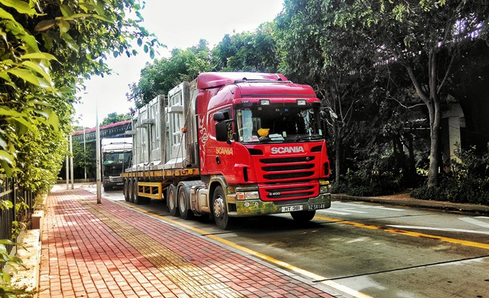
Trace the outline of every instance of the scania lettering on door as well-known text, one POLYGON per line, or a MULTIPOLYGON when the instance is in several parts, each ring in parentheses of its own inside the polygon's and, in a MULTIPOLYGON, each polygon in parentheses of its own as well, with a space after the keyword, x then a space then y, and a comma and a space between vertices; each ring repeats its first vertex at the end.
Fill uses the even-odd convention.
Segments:
POLYGON ((303 147, 301 146, 291 146, 289 147, 272 147, 271 149, 271 153, 274 154, 279 154, 296 153, 303 153, 305 152, 303 147))

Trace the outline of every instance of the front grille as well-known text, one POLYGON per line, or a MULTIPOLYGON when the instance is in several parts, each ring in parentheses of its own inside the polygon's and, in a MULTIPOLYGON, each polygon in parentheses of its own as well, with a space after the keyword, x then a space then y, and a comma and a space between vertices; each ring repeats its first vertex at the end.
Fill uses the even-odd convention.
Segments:
POLYGON ((301 179, 309 178, 315 175, 315 171, 314 170, 315 166, 314 162, 315 156, 302 156, 300 157, 274 158, 260 159, 262 174, 265 179, 271 182, 280 180, 301 179))
POLYGON ((281 158, 280 158, 260 159, 260 162, 263 163, 267 164, 284 163, 290 163, 305 162, 309 162, 314 160, 314 156, 305 156, 303 157, 281 158))
POLYGON ((271 201, 279 200, 292 199, 290 198, 297 199, 302 199, 309 198, 315 196, 317 191, 317 187, 313 185, 307 184, 308 185, 302 184, 296 186, 280 187, 274 187, 270 186, 262 188, 262 197, 266 200, 273 200, 271 201))
POLYGON ((301 178, 306 178, 314 175, 314 172, 312 171, 306 171, 304 172, 285 173, 275 174, 266 174, 265 173, 264 178, 271 180, 282 179, 301 178))
POLYGON ((276 166, 267 166, 262 168, 264 172, 265 171, 269 172, 282 171, 303 170, 308 169, 312 169, 314 166, 314 164, 304 164, 300 165, 296 165, 276 166))

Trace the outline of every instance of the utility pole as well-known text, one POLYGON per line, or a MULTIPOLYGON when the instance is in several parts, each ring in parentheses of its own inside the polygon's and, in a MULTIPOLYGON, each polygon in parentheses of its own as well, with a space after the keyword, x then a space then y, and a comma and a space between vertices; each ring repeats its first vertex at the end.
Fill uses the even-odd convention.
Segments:
POLYGON ((96 104, 96 171, 97 191, 97 204, 101 204, 101 168, 100 159, 101 151, 100 153, 101 148, 100 143, 100 132, 98 116, 98 104, 96 104))
POLYGON ((84 149, 84 155, 83 153, 84 159, 83 158, 84 167, 84 181, 87 182, 87 176, 86 159, 86 136, 85 127, 83 127, 83 131, 84 149))
POLYGON ((71 176, 71 189, 74 189, 74 163, 73 154, 72 137, 71 133, 69 137, 70 149, 70 158, 71 176))

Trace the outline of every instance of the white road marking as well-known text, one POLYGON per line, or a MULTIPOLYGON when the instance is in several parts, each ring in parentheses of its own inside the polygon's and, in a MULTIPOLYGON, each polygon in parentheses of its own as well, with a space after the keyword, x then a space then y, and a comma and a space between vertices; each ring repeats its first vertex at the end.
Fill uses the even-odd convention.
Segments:
POLYGON ((411 229, 426 230, 439 231, 458 232, 467 233, 482 234, 489 235, 489 230, 488 232, 482 231, 468 230, 462 229, 442 228, 427 227, 419 226, 414 226, 396 225, 388 225, 386 226, 401 229, 411 229))
POLYGON ((481 216, 473 218, 471 217, 458 218, 461 220, 468 223, 479 226, 484 228, 488 228, 489 230, 489 223, 486 223, 476 219, 474 218, 480 218, 489 220, 489 217, 488 217, 481 216))

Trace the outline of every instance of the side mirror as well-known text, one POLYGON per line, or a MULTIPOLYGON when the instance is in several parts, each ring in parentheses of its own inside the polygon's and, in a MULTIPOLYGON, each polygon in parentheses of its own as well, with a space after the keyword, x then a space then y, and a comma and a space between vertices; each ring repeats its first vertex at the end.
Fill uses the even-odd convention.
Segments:
POLYGON ((232 123, 233 119, 231 119, 219 122, 216 123, 216 140, 219 141, 225 141, 229 143, 231 139, 233 139, 232 123))
POLYGON ((224 114, 225 113, 220 112, 216 112, 215 114, 214 112, 213 119, 215 121, 220 122, 224 120, 226 120, 226 118, 224 114))

